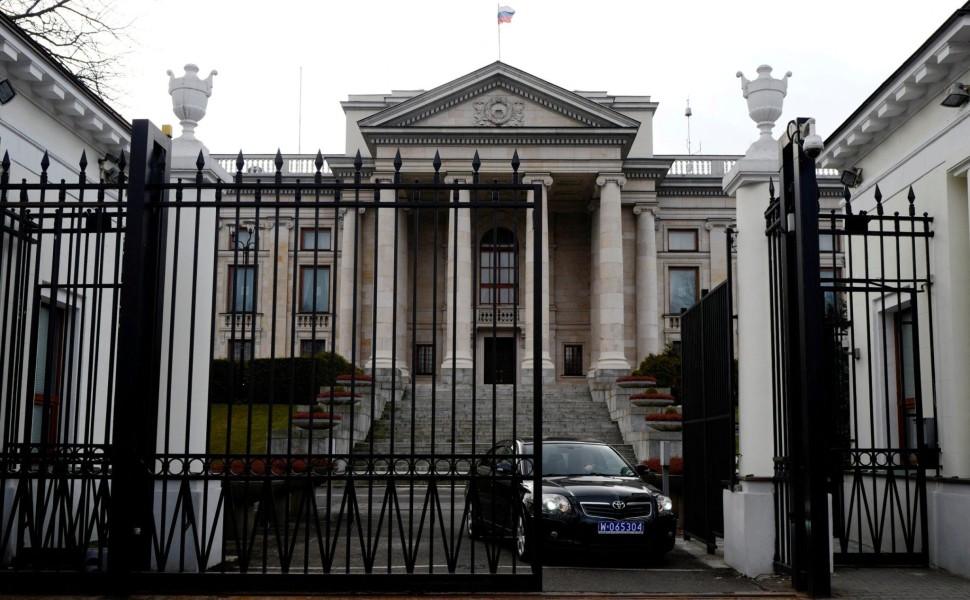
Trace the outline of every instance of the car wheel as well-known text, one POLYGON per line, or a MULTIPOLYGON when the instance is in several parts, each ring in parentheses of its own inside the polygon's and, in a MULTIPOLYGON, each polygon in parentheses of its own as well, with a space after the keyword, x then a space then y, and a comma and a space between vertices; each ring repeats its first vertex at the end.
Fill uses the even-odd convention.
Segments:
POLYGON ((531 546, 529 524, 525 510, 519 512, 517 518, 515 534, 516 552, 519 559, 528 563, 531 558, 531 546))
POLYGON ((467 506, 466 528, 466 532, 469 538, 474 539, 481 539, 482 535, 482 524, 474 507, 474 503, 469 499, 467 506))

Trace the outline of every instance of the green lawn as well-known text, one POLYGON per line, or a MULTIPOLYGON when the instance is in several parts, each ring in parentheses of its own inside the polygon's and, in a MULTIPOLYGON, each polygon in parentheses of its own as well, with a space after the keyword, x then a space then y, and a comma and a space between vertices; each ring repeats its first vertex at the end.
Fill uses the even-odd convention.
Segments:
POLYGON ((225 453, 230 411, 231 406, 231 426, 232 436, 229 452, 235 454, 242 454, 247 452, 246 432, 249 432, 250 452, 256 454, 266 453, 267 447, 268 429, 284 429, 288 426, 290 406, 283 404, 272 405, 264 404, 245 405, 213 404, 210 407, 210 431, 209 452, 217 454, 225 453), (272 427, 268 426, 272 414, 272 427), (250 420, 250 407, 252 415, 250 420))

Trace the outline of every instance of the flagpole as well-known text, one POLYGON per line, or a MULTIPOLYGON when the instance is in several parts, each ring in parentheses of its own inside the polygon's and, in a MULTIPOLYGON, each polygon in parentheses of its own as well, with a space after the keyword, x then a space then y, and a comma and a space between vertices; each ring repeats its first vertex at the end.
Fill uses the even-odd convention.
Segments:
MULTIPOLYGON (((497 19, 497 24, 498 46, 498 61, 501 62, 501 21, 497 19)), ((501 6, 497 3, 496 16, 498 13, 501 6)))

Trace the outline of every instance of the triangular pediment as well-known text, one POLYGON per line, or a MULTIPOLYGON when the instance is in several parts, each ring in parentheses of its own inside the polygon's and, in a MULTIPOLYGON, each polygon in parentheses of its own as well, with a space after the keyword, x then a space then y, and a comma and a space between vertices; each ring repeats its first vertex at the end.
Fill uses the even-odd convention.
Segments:
POLYGON ((636 129, 640 126, 638 121, 581 95, 564 89, 501 62, 497 62, 426 92, 422 93, 361 120, 358 124, 363 133, 368 129, 419 128, 511 128, 546 129, 551 128, 636 129))

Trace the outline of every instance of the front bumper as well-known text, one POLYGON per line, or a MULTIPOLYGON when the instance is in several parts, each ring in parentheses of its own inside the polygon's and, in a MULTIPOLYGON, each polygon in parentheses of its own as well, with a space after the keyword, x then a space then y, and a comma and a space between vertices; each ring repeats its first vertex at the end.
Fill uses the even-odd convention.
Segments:
POLYGON ((602 534, 597 532, 597 525, 599 520, 585 515, 564 519, 542 518, 542 538, 544 547, 554 549, 582 548, 609 551, 633 551, 657 553, 665 553, 673 548, 676 536, 677 518, 676 514, 663 514, 641 520, 644 524, 643 534, 602 534))

